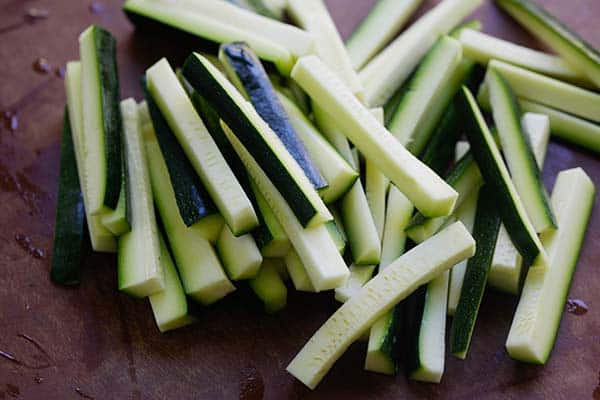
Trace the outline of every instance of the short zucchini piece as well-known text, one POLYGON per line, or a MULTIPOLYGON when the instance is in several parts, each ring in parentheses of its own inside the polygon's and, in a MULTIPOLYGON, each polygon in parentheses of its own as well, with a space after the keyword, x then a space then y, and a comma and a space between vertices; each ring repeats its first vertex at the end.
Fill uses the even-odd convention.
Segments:
POLYGON ((146 71, 148 89, 191 163, 224 219, 236 236, 246 233, 258 225, 258 220, 251 203, 202 121, 196 112, 191 102, 167 60, 163 58, 146 71))
POLYGON ((332 114, 337 116, 339 125, 343 132, 357 147, 360 152, 377 166, 398 188, 404 192, 420 211, 428 216, 441 216, 451 214, 458 194, 438 176, 406 150, 352 94, 336 76, 315 56, 307 56, 298 61, 292 73, 292 77, 311 97, 315 102, 332 114))
POLYGON ((164 289, 158 293, 148 296, 157 326, 161 332, 172 330, 194 323, 197 319, 191 313, 188 304, 187 299, 174 264, 166 244, 161 235, 159 233, 160 255, 160 261, 164 274, 164 289))
POLYGON ((251 234, 246 234, 236 237, 226 225, 224 227, 215 246, 224 268, 230 279, 235 280, 249 279, 254 277, 258 272, 263 259, 261 254, 251 234))
POLYGON ((219 214, 205 218, 191 227, 187 227, 183 221, 178 211, 174 192, 170 181, 167 167, 151 124, 147 124, 145 128, 144 135, 155 202, 157 210, 163 224, 186 294, 202 304, 207 305, 220 299, 235 289, 227 277, 217 256, 209 240, 216 240, 223 227, 223 221, 219 214))
POLYGON ((287 305, 287 289, 284 282, 272 260, 270 259, 265 259, 262 264, 258 273, 254 278, 249 281, 249 285, 263 303, 266 312, 271 314, 281 310, 287 305))
POLYGON ((421 60, 438 39, 440 35, 446 34, 458 24, 481 4, 483 0, 444 0, 424 15, 407 29, 374 58, 360 71, 359 76, 365 88, 364 93, 365 104, 371 107, 380 106, 386 103, 410 75, 421 60))
POLYGON ((335 362, 352 343, 360 338, 364 331, 396 304, 422 285, 457 263, 473 255, 475 244, 472 237, 459 222, 445 229, 427 241, 406 253, 391 264, 383 271, 368 282, 359 292, 340 307, 309 340, 288 366, 287 371, 313 390, 335 362))
POLYGON ((71 129, 67 110, 65 112, 61 139, 60 168, 56 210, 56 218, 51 269, 51 277, 54 282, 64 285, 74 285, 79 284, 81 263, 84 255, 84 246, 86 238, 85 213, 83 198, 80 186, 71 129))
POLYGON ((285 231, 291 243, 306 269, 315 290, 319 291, 333 289, 345 282, 349 272, 324 223, 312 228, 304 228, 294 214, 292 210, 275 185, 269 178, 239 139, 227 126, 223 124, 224 130, 228 139, 242 160, 249 173, 285 231))
POLYGON ((120 94, 118 73, 116 59, 116 42, 114 37, 108 32, 96 26, 92 25, 79 36, 81 63, 81 73, 83 117, 83 134, 86 150, 84 154, 87 163, 90 167, 86 169, 86 188, 89 199, 88 206, 90 214, 101 214, 115 209, 117 205, 121 187, 122 161, 121 157, 122 119, 119 107, 120 94))
POLYGON ((497 205, 498 199, 493 186, 486 185, 481 188, 478 198, 477 208, 473 230, 473 234, 477 247, 475 254, 467 263, 464 279, 459 300, 450 330, 450 352, 463 360, 466 356, 485 289, 488 275, 501 222, 497 205))
POLYGON ((284 260, 288 273, 296 290, 301 291, 311 292, 315 292, 314 286, 312 284, 304 266, 300 258, 295 250, 292 249, 285 255, 284 260))
POLYGON ((546 363, 553 348, 567 296, 583 242, 595 198, 595 187, 588 175, 580 167, 560 172, 557 178, 551 199, 555 210, 559 227, 557 231, 543 233, 542 240, 549 256, 549 264, 547 268, 543 265, 532 265, 527 275, 521 297, 511 326, 506 344, 507 351, 512 358, 522 361, 539 364, 546 363))
POLYGON ((260 117, 255 110, 234 87, 208 60, 197 54, 193 54, 186 60, 183 70, 183 74, 191 85, 208 100, 218 113, 221 118, 231 129, 256 160, 269 178, 279 188, 300 222, 305 227, 315 226, 331 219, 331 215, 300 167, 268 125, 260 117))
MULTIPOLYGON (((81 73, 81 63, 78 61, 72 61, 67 63, 65 78, 65 89, 67 100, 68 112, 77 167, 80 185, 83 196, 84 204, 89 204, 89 194, 87 188, 87 169, 90 168, 90 158, 85 156, 86 141, 83 129, 83 119, 81 73)), ((85 207, 86 218, 91 245, 94 251, 105 252, 116 252, 117 248, 117 243, 113 234, 102 224, 100 215, 92 215, 90 211, 90 206, 85 207)))
POLYGON ((227 75, 237 88, 252 104, 259 115, 277 135, 291 155, 296 160, 311 183, 318 190, 326 188, 328 184, 315 165, 285 111, 261 63, 249 47, 243 43, 232 43, 220 46, 219 58, 226 71, 227 75))
POLYGON ((345 283, 341 286, 335 289, 335 299, 339 302, 343 303, 359 292, 362 287, 372 278, 376 265, 357 265, 353 264, 349 266, 350 275, 345 283))
POLYGON ((119 290, 136 297, 144 297, 161 291, 164 287, 164 275, 160 261, 160 249, 158 231, 155 216, 151 183, 148 171, 148 162, 142 134, 142 127, 140 121, 137 102, 130 98, 121 102, 121 113, 123 117, 124 148, 127 166, 128 180, 128 196, 131 207, 131 231, 119 237, 118 272, 118 280, 119 290))
POLYGON ((474 156, 484 180, 495 191, 497 198, 497 204, 502 220, 513 241, 526 263, 530 264, 538 255, 545 259, 545 253, 537 235, 529 219, 519 196, 510 177, 499 150, 475 100, 469 89, 463 87, 459 100, 459 109, 474 156))
POLYGON ((315 164, 328 184, 327 188, 320 190, 319 194, 326 204, 334 202, 347 192, 358 177, 358 174, 352 167, 332 146, 320 133, 294 103, 282 94, 278 93, 279 98, 296 132, 304 144, 315 164))
POLYGON ((463 29, 457 37, 462 44, 464 55, 469 58, 485 66, 490 60, 495 59, 511 64, 545 75, 547 75, 560 80, 572 82, 578 84, 585 83, 587 79, 584 74, 574 68, 560 57, 535 50, 506 41, 472 29, 463 29))
POLYGON ((217 212, 216 207, 210 196, 200 181, 199 177, 184 152, 175 135, 169 126, 152 96, 144 85, 145 98, 156 135, 168 168, 170 180, 173 186, 179 212, 186 226, 191 226, 205 217, 217 212))
MULTIPOLYGON (((495 70, 503 77, 514 91, 517 97, 536 102, 574 115, 597 123, 600 122, 600 94, 518 67, 495 60, 489 62, 488 71, 495 70)), ((488 85, 482 85, 481 91, 489 90, 488 85)), ((480 92, 479 96, 485 95, 480 92)))
POLYGON ((492 68, 487 75, 487 82, 490 92, 490 99, 494 121, 496 125, 502 148, 513 181, 533 226, 538 233, 551 229, 555 229, 556 225, 547 192, 543 183, 540 169, 537 164, 529 138, 524 132, 521 125, 521 112, 512 89, 500 74, 492 68))
POLYGON ((379 52, 394 36, 406 23, 422 2, 422 0, 378 0, 369 13, 361 22, 351 35, 346 42, 346 47, 354 69, 359 70, 379 52))
POLYGON ((428 141, 431 130, 427 132, 422 129, 422 125, 431 118, 430 108, 445 87, 445 84, 457 69, 462 57, 462 51, 459 41, 445 35, 434 45, 424 58, 406 85, 405 92, 401 101, 394 113, 388 127, 389 131, 410 151, 414 154, 420 154, 428 141))
POLYGON ((527 0, 495 0, 496 5, 497 4, 510 14, 531 33, 565 59, 570 64, 576 67, 588 76, 590 80, 600 87, 600 54, 589 44, 559 21, 531 1, 527 0))
MULTIPOLYGON (((488 279, 488 284, 492 287, 511 294, 518 294, 520 286, 522 282, 522 259, 518 251, 513 244, 503 224, 499 233, 488 279)), ((525 113, 521 119, 521 123, 524 131, 528 136, 539 168, 542 169, 544 161, 550 133, 549 130, 549 118, 545 115, 539 114, 525 113)))

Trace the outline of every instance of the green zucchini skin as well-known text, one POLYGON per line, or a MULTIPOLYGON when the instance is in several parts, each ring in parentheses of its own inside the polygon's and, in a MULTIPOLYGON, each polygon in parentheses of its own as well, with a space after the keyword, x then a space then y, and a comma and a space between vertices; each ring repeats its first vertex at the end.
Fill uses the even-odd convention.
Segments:
POLYGON ((489 132, 487 127, 479 124, 486 124, 471 93, 468 88, 464 87, 458 97, 460 117, 462 121, 476 162, 480 169, 484 182, 491 187, 496 194, 498 210, 515 246, 523 258, 525 265, 530 265, 540 252, 540 248, 532 235, 530 235, 525 222, 521 218, 516 204, 510 193, 509 188, 494 157, 492 150, 487 144, 485 137, 489 132))
POLYGON ((120 194, 122 174, 122 119, 119 106, 120 98, 119 79, 116 58, 116 41, 112 34, 101 28, 94 25, 94 38, 98 63, 98 70, 100 78, 100 89, 102 112, 102 121, 104 126, 106 167, 106 188, 104 198, 104 205, 111 209, 116 208, 120 194))
POLYGON ((80 281, 80 268, 85 249, 86 225, 84 203, 79 181, 70 125, 68 117, 68 111, 65 110, 64 124, 61 141, 60 169, 54 241, 51 265, 51 277, 54 282, 63 285, 77 285, 80 281))
POLYGON ((233 79, 234 83, 238 81, 242 87, 237 87, 248 97, 258 113, 277 135, 293 157, 298 163, 316 190, 327 188, 327 183, 311 159, 302 142, 298 137, 291 122, 278 98, 270 81, 260 61, 248 46, 242 43, 232 43, 220 46, 220 59, 235 74, 237 79, 233 79))
POLYGON ((456 143, 462 135, 461 124, 455 103, 451 103, 446 109, 442 118, 437 125, 427 146, 421 158, 421 160, 438 174, 444 174, 454 157, 454 148, 456 143))
POLYGON ((203 218, 217 212, 216 207, 200 180, 162 114, 147 88, 146 83, 142 82, 146 101, 159 144, 167 165, 180 214, 184 223, 189 227, 203 218))
POLYGON ((220 118, 227 124, 245 147, 253 150, 253 156, 257 157, 257 161, 272 182, 279 188, 285 188, 286 199, 300 223, 304 226, 308 225, 313 218, 318 212, 312 205, 300 186, 294 180, 290 174, 282 170, 283 166, 279 162, 277 157, 253 124, 246 117, 235 102, 196 55, 192 54, 187 58, 183 68, 183 75, 194 89, 202 94, 218 113, 220 118))
POLYGON ((427 285, 423 285, 414 292, 404 301, 398 307, 402 307, 402 324, 404 332, 403 348, 404 362, 407 374, 419 369, 421 365, 420 359, 419 338, 423 316, 427 290, 427 285))
POLYGON ((467 263, 462 289, 457 307, 452 323, 450 333, 450 352, 464 359, 469 347, 473 330, 486 285, 488 275, 494 252, 501 221, 498 211, 498 200, 495 187, 487 184, 481 188, 478 200, 473 232, 473 237, 476 242, 476 253, 467 263))

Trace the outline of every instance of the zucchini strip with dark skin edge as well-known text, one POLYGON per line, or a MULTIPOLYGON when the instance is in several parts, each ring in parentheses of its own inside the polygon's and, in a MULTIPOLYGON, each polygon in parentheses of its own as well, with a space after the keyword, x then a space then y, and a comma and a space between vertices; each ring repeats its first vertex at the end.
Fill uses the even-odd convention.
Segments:
POLYGON ((226 71, 228 76, 242 94, 250 100, 258 113, 277 135, 291 154, 301 167, 316 190, 325 189, 328 185, 310 157, 304 145, 298 136, 275 92, 263 67, 258 58, 246 44, 238 42, 220 46, 219 58, 226 71))
POLYGON ((72 134, 68 117, 68 112, 65 107, 64 125, 61 140, 59 187, 57 197, 57 206, 53 252, 51 266, 51 277, 54 282, 64 285, 75 285, 80 283, 80 269, 85 247, 87 224, 86 226, 83 198, 80 186, 72 138, 72 134))
POLYGON ((158 142, 166 162, 173 187, 180 215, 185 224, 189 227, 206 216, 217 212, 216 207, 187 158, 176 138, 148 90, 144 79, 142 86, 158 142))
POLYGON ((473 237, 476 242, 476 251, 474 256, 468 260, 460 297, 450 330, 450 351, 459 358, 464 359, 468 350, 480 305, 482 300, 501 222, 498 212, 496 192, 494 186, 486 185, 481 188, 478 200, 473 232, 473 237))

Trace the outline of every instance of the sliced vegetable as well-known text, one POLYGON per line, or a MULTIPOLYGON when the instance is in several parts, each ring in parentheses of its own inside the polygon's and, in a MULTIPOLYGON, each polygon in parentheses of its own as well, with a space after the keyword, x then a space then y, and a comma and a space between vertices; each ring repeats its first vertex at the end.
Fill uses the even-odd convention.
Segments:
POLYGON ((278 187, 303 226, 312 227, 331 219, 331 215, 299 166, 267 124, 263 121, 254 109, 222 74, 208 61, 198 54, 192 54, 186 61, 183 71, 184 76, 196 90, 204 95, 217 111, 224 122, 228 125, 266 173, 269 179, 278 187))
POLYGON ((341 255, 344 255, 346 246, 348 240, 347 236, 345 232, 341 227, 341 223, 336 220, 332 220, 325 223, 325 225, 336 247, 341 255))
POLYGON ((300 291, 315 292, 314 286, 312 284, 304 266, 300 258, 295 250, 291 249, 285 256, 284 259, 286 267, 294 286, 296 290, 300 291))
POLYGON ((236 86, 238 90, 248 98, 261 118, 265 121, 276 134, 289 152, 299 165, 314 187, 318 190, 326 188, 328 184, 321 175, 296 132, 279 99, 261 63, 249 47, 242 43, 234 43, 220 46, 219 58, 226 71, 229 78, 236 86))
POLYGON ((422 0, 378 0, 369 13, 361 22, 351 35, 346 42, 346 47, 354 69, 359 70, 389 42, 394 36, 405 24, 422 2, 422 0))
POLYGON ((196 321, 196 317, 192 315, 188 306, 187 299, 175 267, 168 249, 164 240, 159 233, 160 257, 160 261, 164 274, 164 289, 157 293, 149 296, 150 303, 154 316, 155 320, 160 332, 164 332, 182 327, 190 324, 196 321))
POLYGON ((512 182, 499 150, 471 93, 467 88, 463 87, 461 94, 458 98, 461 115, 473 153, 475 159, 479 167, 484 180, 493 190, 497 198, 496 204, 503 222, 507 229, 513 242, 528 265, 539 255, 545 259, 545 253, 534 229, 529 220, 520 198, 512 182))
POLYGON ((86 176, 85 183, 89 201, 88 207, 91 214, 101 214, 115 208, 118 202, 121 185, 122 164, 121 153, 122 121, 119 106, 119 83, 116 59, 116 41, 110 33, 96 26, 92 25, 79 36, 81 63, 81 85, 84 146, 86 150, 83 154, 86 164, 90 167, 85 169, 86 176))
POLYGON ((349 268, 350 274, 345 283, 341 286, 335 289, 335 299, 340 302, 343 303, 359 292, 362 287, 372 278, 376 265, 358 265, 352 264, 349 268))
POLYGON ((359 166, 355 164, 349 142, 342 130, 339 126, 336 119, 323 108, 313 101, 312 106, 314 117, 318 127, 323 135, 328 141, 337 151, 344 160, 349 163, 354 170, 358 170, 359 166))
POLYGON ((457 195, 441 178, 411 155, 344 86, 342 82, 315 56, 307 56, 299 60, 294 68, 292 76, 317 104, 327 109, 328 113, 337 115, 340 127, 347 136, 364 156, 371 161, 401 190, 405 193, 420 211, 429 216, 447 215, 452 211, 457 195))
POLYGON ((296 132, 306 147, 309 153, 328 184, 327 188, 322 189, 319 194, 326 204, 334 202, 347 192, 358 177, 358 174, 347 161, 346 162, 327 140, 325 140, 312 124, 293 102, 283 95, 279 93, 279 98, 296 132))
POLYGON ((216 244, 216 248, 223 266, 227 273, 230 279, 235 280, 249 279, 254 277, 258 272, 263 259, 261 254, 253 238, 250 234, 246 234, 236 237, 226 225, 221 232, 216 244))
POLYGON ((262 217, 263 229, 259 226, 252 232, 264 257, 282 257, 289 252, 291 245, 285 231, 275 216, 275 214, 254 182, 250 181, 257 205, 262 217))
POLYGON ((550 76, 560 80, 568 81, 581 84, 586 81, 586 77, 579 71, 574 68, 560 57, 535 50, 470 29, 463 29, 457 37, 462 44, 464 55, 469 58, 483 65, 487 65, 491 59, 495 59, 527 69, 541 74, 550 76))
POLYGON ((450 331, 450 351, 459 358, 464 359, 468 351, 477 316, 485 288, 501 221, 498 213, 497 198, 494 186, 486 185, 481 188, 478 198, 477 208, 473 230, 473 237, 478 245, 475 254, 467 264, 460 296, 450 331))
MULTIPOLYGON (((504 78, 519 98, 532 101, 596 122, 600 122, 600 94, 542 75, 493 59, 489 64, 488 71, 495 70, 504 78)), ((485 92, 490 89, 484 83, 480 90, 479 96, 486 96, 485 92)))
POLYGON ((235 289, 227 277, 216 254, 208 240, 215 241, 223 227, 223 219, 218 215, 206 217, 191 227, 187 227, 183 221, 177 209, 174 191, 169 179, 168 170, 152 126, 147 123, 144 133, 148 162, 152 183, 152 188, 157 210, 161 218, 186 294, 206 306, 220 299, 235 289))
POLYGON ((275 185, 260 167, 249 151, 229 128, 224 125, 224 129, 228 139, 242 160, 249 173, 285 231, 292 245, 302 261, 313 285, 317 291, 332 289, 343 283, 348 275, 348 270, 329 233, 324 224, 309 228, 302 227, 292 210, 275 185))
POLYGON ((462 52, 460 44, 457 40, 445 35, 431 48, 410 79, 406 84, 405 92, 388 126, 391 133, 410 151, 414 154, 420 154, 429 139, 430 130, 426 132, 422 130, 422 125, 431 118, 430 109, 436 98, 440 96, 440 92, 447 88, 445 84, 454 73, 461 60, 462 52))
MULTIPOLYGON (((90 164, 91 159, 85 155, 86 142, 83 129, 83 119, 81 73, 81 64, 78 60, 67 63, 65 75, 65 87, 70 125, 72 132, 72 137, 80 185, 83 197, 84 204, 90 204, 89 195, 87 187, 87 170, 93 164, 90 164)), ((113 234, 102 224, 100 215, 93 215, 90 211, 90 206, 85 207, 86 218, 91 245, 94 251, 107 252, 116 252, 117 247, 117 243, 113 234)))
POLYGON ((284 308, 287 303, 287 289, 276 267, 273 263, 271 259, 265 259, 262 264, 258 273, 254 278, 249 281, 250 286, 258 297, 263 302, 266 312, 270 313, 274 313, 284 308))
POLYGON ((404 82, 440 36, 447 33, 452 29, 465 17, 481 4, 483 0, 444 0, 407 29, 366 65, 360 72, 359 76, 365 88, 364 93, 365 103, 369 106, 379 106, 385 104, 392 95, 404 82))
POLYGON ((549 266, 535 264, 529 269, 521 297, 511 326, 506 344, 507 351, 512 358, 525 362, 544 364, 548 359, 554 344, 572 278, 580 252, 594 202, 595 190, 593 182, 581 168, 577 168, 559 172, 552 195, 552 203, 555 210, 559 229, 556 231, 544 233, 541 237, 549 256, 549 266))
POLYGON ((523 131, 520 120, 521 112, 511 88, 499 73, 494 70, 489 70, 487 76, 487 82, 490 92, 490 100, 494 119, 504 154, 513 182, 526 210, 532 224, 537 232, 543 232, 547 230, 556 228, 556 224, 547 193, 542 180, 541 173, 536 161, 529 138, 523 131))
POLYGON ((510 14, 528 30, 540 40, 559 54, 568 62, 584 73, 598 86, 600 86, 600 55, 596 49, 540 7, 528 0, 494 0, 497 4, 510 14))
POLYGON ((365 165, 365 190, 366 198, 376 230, 378 238, 382 240, 385 222, 386 206, 386 198, 389 186, 389 181, 370 160, 366 160, 365 165))
POLYGON ((333 364, 352 343, 360 337, 362 333, 387 311, 421 285, 438 275, 460 261, 473 255, 475 245, 471 236, 459 222, 450 226, 424 243, 414 248, 396 260, 369 282, 354 296, 341 306, 313 336, 287 367, 287 371, 313 390, 333 364))
POLYGON ((60 168, 56 210, 56 218, 53 249, 51 265, 51 277, 54 282, 65 285, 74 285, 79 283, 81 263, 84 256, 84 246, 86 238, 85 225, 85 212, 82 192, 80 187, 71 129, 67 110, 65 110, 63 130, 61 137, 60 168))
POLYGON ((123 117, 124 149, 127 165, 128 183, 128 196, 131 207, 131 231, 119 237, 118 266, 118 289, 136 297, 145 297, 160 291, 165 287, 164 275, 160 261, 160 250, 158 232, 154 212, 152 190, 148 169, 148 163, 142 135, 142 130, 137 103, 130 98, 121 102, 120 112, 123 117))
POLYGON ((119 236, 131 230, 128 219, 128 202, 126 192, 127 194, 127 185, 125 181, 126 168, 123 164, 122 171, 123 176, 121 182, 121 186, 118 203, 115 209, 101 215, 100 216, 100 220, 103 226, 107 228, 114 236, 119 236))

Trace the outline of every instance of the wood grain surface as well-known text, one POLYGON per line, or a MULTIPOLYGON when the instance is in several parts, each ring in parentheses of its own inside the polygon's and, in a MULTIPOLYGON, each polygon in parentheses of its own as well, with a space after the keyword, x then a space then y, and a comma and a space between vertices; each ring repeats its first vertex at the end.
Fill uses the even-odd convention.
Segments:
MULTIPOLYGON (((354 344, 312 393, 284 371, 287 364, 306 341, 337 307, 331 292, 315 295, 290 292, 288 308, 274 316, 265 315, 251 292, 242 285, 236 293, 205 311, 199 324, 163 335, 156 329, 148 302, 131 299, 117 291, 115 256, 95 254, 86 260, 82 286, 68 290, 52 284, 49 277, 58 172, 59 142, 65 96, 59 68, 78 55, 77 35, 91 22, 102 25, 117 35, 122 97, 141 95, 137 80, 146 68, 163 55, 178 64, 195 46, 195 42, 159 34, 137 34, 120 10, 120 0, 103 0, 92 7, 91 0, 0 0, 0 110, 9 116, 12 110, 17 116, 1 121, 0 137, 0 399, 233 399, 237 398, 294 399, 408 399, 412 398, 483 399, 600 399, 600 215, 597 202, 569 297, 585 300, 590 310, 584 315, 564 314, 555 351, 546 367, 529 366, 511 361, 503 347, 517 299, 490 291, 486 292, 467 361, 447 356, 445 375, 440 385, 411 382, 403 376, 389 377, 363 371, 365 343, 354 344), (33 19, 23 17, 29 8, 49 9, 48 18, 33 19), (35 70, 34 63, 40 57, 45 58, 51 68, 46 74, 35 70)), ((592 43, 600 48, 600 0, 540 0, 547 8, 592 43)), ((573 146, 552 142, 543 176, 550 189, 558 171, 580 165, 600 185, 600 159, 573 146)), ((482 20, 485 31, 539 48, 539 44, 487 0, 476 16, 482 20)), ((343 36, 347 36, 374 3, 369 0, 332 0, 327 2, 343 36)), ((429 8, 437 1, 426 1, 420 12, 429 8)))

